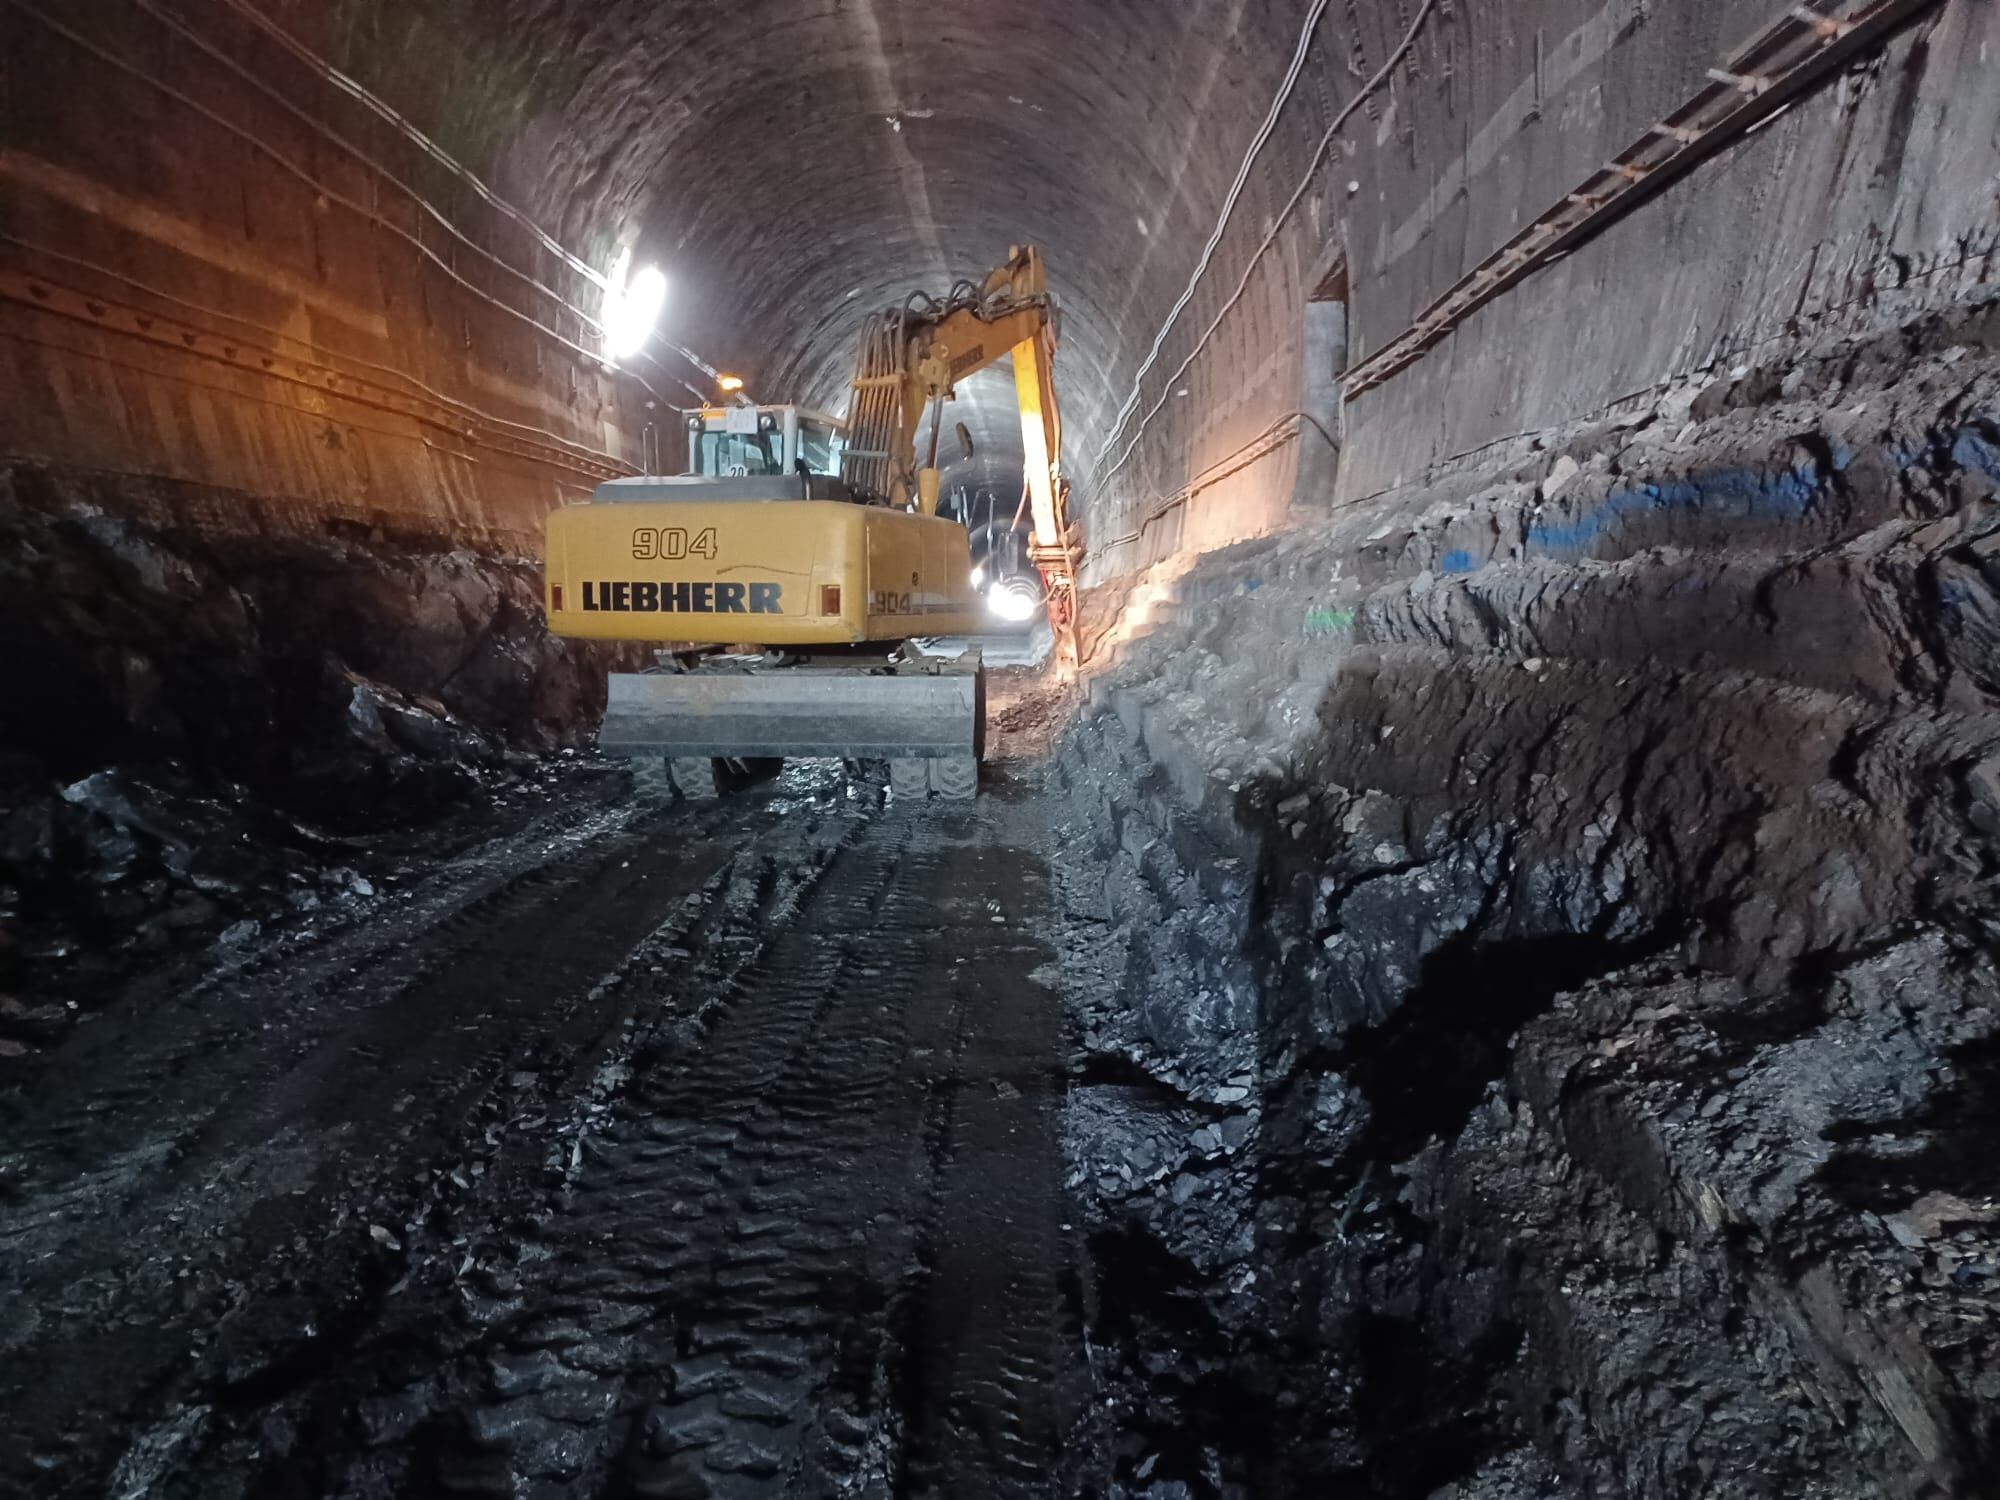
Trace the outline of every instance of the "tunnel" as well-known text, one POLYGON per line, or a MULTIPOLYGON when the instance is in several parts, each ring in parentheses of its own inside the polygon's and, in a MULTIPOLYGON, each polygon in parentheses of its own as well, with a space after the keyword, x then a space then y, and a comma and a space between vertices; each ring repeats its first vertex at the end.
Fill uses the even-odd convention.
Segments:
POLYGON ((2000 1494, 2000 10, 1985 0, 742 0, 0 0, 0 1495, 42 1497, 1100 1497, 1104 1500, 1939 1500, 2000 1494), (870 391, 894 388, 913 413, 876 433, 870 391))

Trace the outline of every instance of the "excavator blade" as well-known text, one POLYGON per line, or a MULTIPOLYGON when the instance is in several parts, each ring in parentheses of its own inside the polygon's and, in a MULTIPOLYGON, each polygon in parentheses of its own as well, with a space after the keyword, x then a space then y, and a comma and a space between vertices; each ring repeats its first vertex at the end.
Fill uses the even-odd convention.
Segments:
POLYGON ((957 659, 927 659, 893 668, 808 663, 776 667, 704 666, 690 672, 665 670, 611 675, 599 745, 608 753, 630 757, 753 759, 773 757, 825 757, 858 760, 977 760, 984 748, 984 678, 977 650, 957 659))

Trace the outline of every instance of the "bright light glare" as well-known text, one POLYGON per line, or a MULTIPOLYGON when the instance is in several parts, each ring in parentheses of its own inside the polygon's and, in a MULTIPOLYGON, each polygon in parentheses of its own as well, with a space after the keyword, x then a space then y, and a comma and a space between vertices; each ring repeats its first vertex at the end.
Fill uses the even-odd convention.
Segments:
POLYGON ((983 587, 985 580, 985 574, 982 566, 974 565, 970 572, 970 584, 975 590, 983 587))
POLYGON ((1018 581, 1011 581, 994 588, 987 596, 987 607, 997 618, 1010 623, 1021 623, 1031 619, 1040 604, 1032 588, 1018 581))
POLYGON ((742 390, 744 385, 742 378, 731 374, 723 374, 718 381, 719 388, 726 393, 734 393, 742 390))
POLYGON ((605 355, 610 359, 621 360, 637 353, 651 335, 664 304, 667 280, 655 265, 641 270, 627 282, 630 255, 628 251, 621 253, 606 287, 602 313, 605 355))

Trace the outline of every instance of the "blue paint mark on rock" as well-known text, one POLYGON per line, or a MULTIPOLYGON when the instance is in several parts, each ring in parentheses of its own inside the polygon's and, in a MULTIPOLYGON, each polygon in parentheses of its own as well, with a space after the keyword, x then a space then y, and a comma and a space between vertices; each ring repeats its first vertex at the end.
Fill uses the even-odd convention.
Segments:
POLYGON ((1528 545, 1558 552, 1580 551, 1628 514, 1698 510, 1745 520, 1801 518, 1810 508, 1821 481, 1816 466, 1808 461, 1769 478, 1766 471, 1743 469, 1714 472, 1695 479, 1679 479, 1616 491, 1568 525, 1533 524, 1528 531, 1528 545))
POLYGON ((1972 427, 1966 427, 1958 433, 1952 449, 1952 458, 1961 468, 1979 471, 1991 478, 2000 479, 2000 448, 1984 434, 1972 427))
MULTIPOLYGON (((1580 552, 1629 515, 1697 511, 1717 521, 1792 521, 1808 515, 1829 476, 1813 459, 1803 459, 1789 468, 1779 470, 1745 467, 1618 489, 1568 523, 1534 523, 1527 529, 1527 546, 1559 554, 1580 552)), ((1965 426, 1953 433, 1949 458, 1962 470, 1980 472, 2000 482, 2000 436, 1977 426, 1965 426)), ((1480 568, 1486 559, 1467 548, 1456 548, 1443 553, 1435 563, 1438 573, 1461 576, 1480 568)), ((1840 473, 1851 466, 1857 454, 1849 444, 1829 438, 1824 459, 1830 473, 1840 473)), ((1899 442, 1883 449, 1899 469, 1923 460, 1936 462, 1936 448, 1922 452, 1899 442)))

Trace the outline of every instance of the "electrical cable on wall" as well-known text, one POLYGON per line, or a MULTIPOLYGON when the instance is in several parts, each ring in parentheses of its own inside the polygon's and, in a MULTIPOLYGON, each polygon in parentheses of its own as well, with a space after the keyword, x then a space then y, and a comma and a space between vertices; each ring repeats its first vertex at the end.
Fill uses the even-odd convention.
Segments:
MULTIPOLYGON (((500 196, 488 184, 372 91, 312 50, 244 0, 222 0, 225 4, 327 82, 377 115, 499 213, 512 221, 602 292, 608 288, 610 279, 564 246, 524 212, 500 196)), ((467 244, 553 298, 601 333, 601 320, 468 239, 439 214, 442 223, 467 244)), ((214 51, 179 16, 149 0, 137 0, 141 7, 179 30, 214 55, 214 51)), ((721 371, 694 351, 657 333, 658 341, 714 381, 721 371)), ((325 125, 293 107, 293 111, 387 179, 396 179, 325 125)), ((669 373, 648 353, 638 356, 701 401, 709 398, 701 389, 669 373)), ((235 67, 231 60, 215 54, 224 64, 235 67)), ((414 190, 397 183, 415 198, 414 190)))
POLYGON ((1134 378, 1132 390, 1121 407, 1097 455, 1100 461, 1116 440, 1140 400, 1144 378, 1159 355, 1169 333, 1192 298, 1221 241, 1256 160, 1274 130, 1279 117, 1301 73, 1315 29, 1324 12, 1327 0, 1315 0, 1304 21, 1293 57, 1268 112, 1245 153, 1234 180, 1224 200, 1220 216, 1203 249, 1189 281, 1168 314, 1134 378))
MULTIPOLYGON (((1410 50, 1436 4, 1436 0, 1424 0, 1399 45, 1349 102, 1340 109, 1309 158, 1307 168, 1297 187, 1273 221, 1262 242, 1249 259, 1235 289, 1189 353, 1164 384, 1163 393, 1146 412, 1115 463, 1098 478, 1092 497, 1101 496, 1113 476, 1123 467, 1180 378, 1204 350, 1210 339, 1247 289, 1252 275, 1309 189, 1329 148, 1354 111, 1389 78, 1410 50)), ((1123 426, 1123 417, 1113 429, 1112 440, 1123 426)), ((1108 440, 1099 457, 1110 447, 1108 440)))

